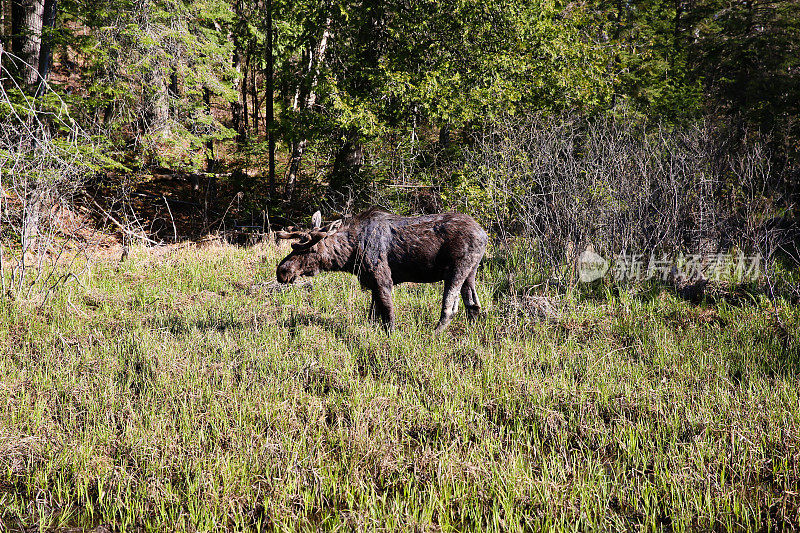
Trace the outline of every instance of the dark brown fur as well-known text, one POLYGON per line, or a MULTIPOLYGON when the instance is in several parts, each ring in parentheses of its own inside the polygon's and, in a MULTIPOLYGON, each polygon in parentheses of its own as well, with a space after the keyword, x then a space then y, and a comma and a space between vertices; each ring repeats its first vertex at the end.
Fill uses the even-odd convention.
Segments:
POLYGON ((391 293, 393 286, 405 282, 427 283, 445 281, 441 316, 436 328, 437 332, 442 331, 449 323, 457 310, 459 291, 462 295, 469 319, 477 318, 480 310, 475 284, 475 276, 488 239, 486 233, 471 216, 455 213, 435 214, 416 217, 402 217, 373 208, 347 220, 338 231, 307 248, 297 248, 280 263, 277 269, 277 280, 282 283, 291 283, 299 276, 313 276, 322 271, 345 271, 355 274, 364 288, 372 291, 371 320, 380 317, 387 329, 392 330, 394 326, 394 313, 391 293))

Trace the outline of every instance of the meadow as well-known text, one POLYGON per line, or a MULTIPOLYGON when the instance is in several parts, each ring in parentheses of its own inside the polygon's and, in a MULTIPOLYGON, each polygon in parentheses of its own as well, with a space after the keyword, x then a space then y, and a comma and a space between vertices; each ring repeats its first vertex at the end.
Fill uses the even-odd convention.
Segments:
POLYGON ((800 517, 800 308, 782 300, 772 302, 757 294, 693 306, 660 286, 568 290, 530 297, 500 261, 486 261, 477 279, 486 317, 469 325, 462 307, 448 330, 434 337, 442 284, 396 287, 397 330, 390 336, 366 320, 369 298, 352 275, 326 273, 298 286, 277 286, 274 267, 287 250, 269 243, 243 248, 212 242, 163 249, 134 248, 126 260, 98 262, 45 303, 0 299, 0 531, 274 531, 315 530, 362 531, 694 531, 797 530, 800 517))

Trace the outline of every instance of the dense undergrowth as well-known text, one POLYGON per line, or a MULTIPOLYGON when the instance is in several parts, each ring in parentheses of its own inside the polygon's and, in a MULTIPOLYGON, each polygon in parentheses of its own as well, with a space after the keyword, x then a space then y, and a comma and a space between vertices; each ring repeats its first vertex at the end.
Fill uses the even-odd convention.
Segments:
POLYGON ((81 281, 52 296, 46 308, 0 299, 0 530, 94 528, 106 523, 115 531, 316 530, 722 530, 785 530, 797 527, 800 516, 800 309, 785 302, 772 303, 758 296, 737 303, 693 306, 665 291, 550 294, 547 313, 533 313, 503 288, 509 275, 489 260, 477 279, 487 317, 469 326, 462 310, 443 336, 432 335, 441 297, 441 284, 396 287, 397 331, 389 337, 366 321, 368 298, 351 275, 325 273, 306 286, 275 286, 274 267, 285 251, 270 245, 242 248, 213 244, 170 249, 166 254, 138 248, 121 264, 98 264, 81 281))

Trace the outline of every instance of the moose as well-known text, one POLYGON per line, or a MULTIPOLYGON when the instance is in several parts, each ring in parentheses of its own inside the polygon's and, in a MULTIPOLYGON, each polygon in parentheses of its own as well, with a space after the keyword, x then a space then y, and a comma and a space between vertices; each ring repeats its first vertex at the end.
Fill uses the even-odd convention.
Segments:
POLYGON ((277 267, 276 276, 279 283, 291 283, 300 276, 313 276, 322 271, 340 271, 349 272, 357 276, 362 287, 373 292, 369 316, 374 322, 379 318, 389 333, 393 330, 395 317, 392 299, 392 288, 404 282, 428 283, 445 281, 441 315, 434 332, 439 333, 447 327, 459 307, 457 299, 460 290, 469 321, 479 317, 480 307, 475 282, 478 266, 484 254, 488 238, 487 234, 471 216, 457 213, 434 214, 412 217, 399 216, 373 207, 346 220, 340 219, 323 226, 320 213, 316 212, 312 218, 313 229, 306 231, 295 229, 275 233, 279 239, 299 239, 292 246, 292 251, 277 267))

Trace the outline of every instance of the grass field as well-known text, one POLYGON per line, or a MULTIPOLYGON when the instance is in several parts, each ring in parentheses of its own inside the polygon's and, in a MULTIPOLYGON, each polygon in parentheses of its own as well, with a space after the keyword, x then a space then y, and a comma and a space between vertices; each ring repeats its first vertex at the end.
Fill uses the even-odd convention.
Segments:
POLYGON ((466 324, 463 307, 445 334, 435 338, 442 284, 395 288, 397 331, 390 337, 366 321, 368 298, 351 275, 322 274, 309 286, 274 286, 274 267, 284 252, 269 245, 243 249, 212 243, 159 253, 139 248, 122 264, 101 264, 40 308, 32 303, 0 302, 0 530, 220 531, 239 530, 393 530, 416 531, 568 530, 781 531, 800 527, 800 309, 754 296, 739 303, 694 306, 660 290, 552 295, 546 317, 514 304, 502 289, 508 276, 495 266, 480 271, 477 283, 488 316, 474 325, 466 324))

